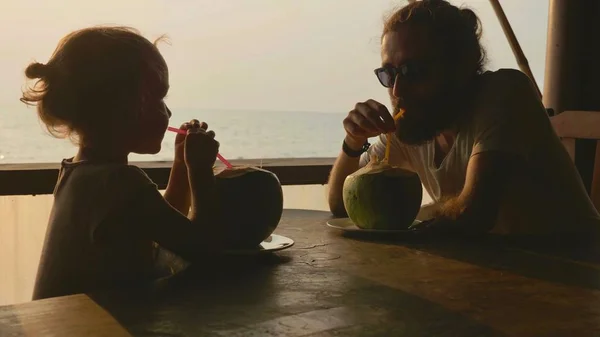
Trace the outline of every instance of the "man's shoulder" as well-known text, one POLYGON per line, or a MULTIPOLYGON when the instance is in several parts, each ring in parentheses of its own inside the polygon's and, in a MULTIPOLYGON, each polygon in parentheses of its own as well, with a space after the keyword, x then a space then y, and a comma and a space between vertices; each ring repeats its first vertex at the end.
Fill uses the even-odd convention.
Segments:
POLYGON ((530 81, 526 74, 516 69, 508 68, 502 68, 497 70, 489 70, 482 73, 481 76, 487 78, 493 79, 504 78, 519 80, 523 81, 530 81))
POLYGON ((480 75, 481 77, 481 87, 483 90, 483 94, 489 93, 500 94, 505 93, 510 94, 508 93, 535 94, 533 84, 527 75, 520 71, 513 69, 500 69, 495 71, 487 71, 480 75))
POLYGON ((518 70, 510 69, 502 69, 495 71, 489 71, 480 75, 480 84, 478 87, 479 92, 476 101, 476 110, 481 113, 485 111, 495 114, 520 114, 527 110, 543 111, 545 116, 545 110, 533 83, 528 76, 518 70))
POLYGON ((473 133, 474 141, 487 141, 486 147, 521 147, 523 151, 551 134, 549 122, 545 108, 531 80, 522 72, 510 69, 504 69, 492 72, 487 72, 481 75, 482 84, 477 98, 472 117, 468 122, 468 130, 473 133))

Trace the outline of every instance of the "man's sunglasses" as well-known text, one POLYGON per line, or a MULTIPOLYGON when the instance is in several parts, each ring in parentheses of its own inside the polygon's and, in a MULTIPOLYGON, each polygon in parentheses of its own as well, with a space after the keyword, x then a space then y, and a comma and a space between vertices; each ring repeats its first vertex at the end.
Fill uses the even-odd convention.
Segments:
POLYGON ((385 66, 374 70, 375 74, 382 85, 387 88, 391 88, 394 86, 397 76, 401 76, 401 78, 406 80, 409 82, 416 82, 422 79, 426 74, 424 67, 414 63, 405 63, 399 67, 385 66))

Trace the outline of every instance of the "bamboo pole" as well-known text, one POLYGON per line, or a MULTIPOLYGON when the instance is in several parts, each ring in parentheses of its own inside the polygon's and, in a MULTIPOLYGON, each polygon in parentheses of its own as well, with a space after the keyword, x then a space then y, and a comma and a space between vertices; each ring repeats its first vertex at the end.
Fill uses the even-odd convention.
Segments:
POLYGON ((490 2, 500 23, 506 37, 508 41, 521 71, 525 73, 529 77, 533 83, 541 99, 542 94, 531 70, 528 61, 523 52, 507 18, 498 0, 490 0, 490 2))

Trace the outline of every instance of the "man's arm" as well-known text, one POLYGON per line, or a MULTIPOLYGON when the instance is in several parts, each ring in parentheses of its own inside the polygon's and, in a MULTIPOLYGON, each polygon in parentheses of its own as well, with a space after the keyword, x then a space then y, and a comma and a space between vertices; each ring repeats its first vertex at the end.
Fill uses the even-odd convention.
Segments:
POLYGON ((538 134, 543 134, 545 125, 548 123, 545 109, 527 76, 517 70, 501 70, 496 73, 492 82, 488 83, 479 101, 484 103, 478 107, 472 127, 475 132, 473 150, 467 166, 465 185, 459 195, 446 201, 441 208, 438 218, 422 227, 452 230, 484 232, 490 230, 495 224, 501 200, 506 192, 505 187, 517 176, 522 174, 532 149, 540 144, 538 134))
MULTIPOLYGON (((338 156, 333 166, 328 183, 329 188, 328 195, 328 201, 330 209, 333 215, 339 217, 348 216, 343 202, 343 185, 346 177, 359 169, 360 157, 353 158, 347 155, 342 151, 338 156)), ((353 149, 359 149, 364 145, 362 144, 358 145, 351 142, 351 140, 346 139, 347 144, 353 149)))
MULTIPOLYGON (((349 112, 348 116, 344 119, 343 123, 346 133, 345 143, 353 150, 357 150, 361 149, 367 139, 378 136, 394 132, 396 127, 394 120, 386 107, 382 104, 371 99, 361 103, 357 103, 354 109, 349 112)), ((342 151, 338 157, 332 169, 328 184, 329 188, 328 202, 331 212, 336 216, 346 216, 347 214, 343 202, 343 185, 347 176, 358 170, 361 165, 361 158, 353 158, 347 155, 342 151)), ((369 153, 376 152, 380 158, 385 150, 385 142, 381 143, 381 136, 377 143, 369 149, 369 153)), ((399 158, 399 154, 394 154, 393 157, 399 158)))
POLYGON ((517 175, 524 164, 524 160, 517 155, 506 152, 494 151, 489 151, 473 155, 470 159, 467 168, 465 184, 460 194, 445 201, 438 211, 434 220, 421 226, 414 226, 415 230, 422 230, 476 233, 482 233, 487 232, 493 228, 498 214, 499 206, 505 192, 505 186, 517 175))

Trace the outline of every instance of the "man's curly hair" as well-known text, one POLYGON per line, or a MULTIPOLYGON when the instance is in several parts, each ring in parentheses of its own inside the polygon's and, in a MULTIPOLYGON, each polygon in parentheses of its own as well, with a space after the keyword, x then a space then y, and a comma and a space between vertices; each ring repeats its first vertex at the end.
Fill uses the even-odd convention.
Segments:
POLYGON ((407 5, 395 12, 385 21, 382 35, 382 39, 387 33, 395 31, 405 26, 422 26, 427 27, 444 54, 444 59, 449 62, 460 62, 465 59, 476 61, 475 68, 476 73, 483 73, 486 60, 486 53, 480 42, 482 34, 481 22, 475 13, 470 9, 457 7, 444 0, 421 0, 407 5))

